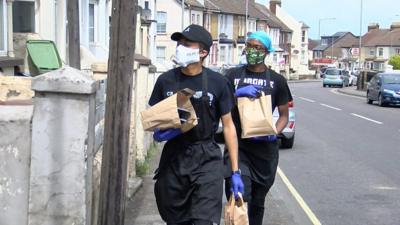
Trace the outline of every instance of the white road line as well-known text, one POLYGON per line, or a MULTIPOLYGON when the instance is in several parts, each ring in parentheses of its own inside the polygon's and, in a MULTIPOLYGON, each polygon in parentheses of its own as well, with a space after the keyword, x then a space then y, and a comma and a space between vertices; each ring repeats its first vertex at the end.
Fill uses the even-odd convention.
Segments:
POLYGON ((320 103, 320 105, 325 107, 333 109, 339 111, 343 110, 342 109, 331 106, 326 104, 320 103))
POLYGON ((312 223, 314 225, 321 225, 321 223, 319 220, 306 203, 301 196, 294 187, 286 176, 280 168, 278 166, 277 172, 293 196, 304 211, 312 223))
POLYGON ((364 119, 369 121, 372 122, 379 124, 384 124, 382 122, 378 121, 365 117, 364 116, 353 113, 351 113, 351 115, 364 119))
POLYGON ((300 99, 313 103, 316 101, 306 98, 302 97, 299 97, 300 99))
POLYGON ((330 92, 337 95, 345 96, 354 98, 361 99, 365 100, 365 97, 351 95, 347 94, 339 93, 337 89, 331 89, 330 92))

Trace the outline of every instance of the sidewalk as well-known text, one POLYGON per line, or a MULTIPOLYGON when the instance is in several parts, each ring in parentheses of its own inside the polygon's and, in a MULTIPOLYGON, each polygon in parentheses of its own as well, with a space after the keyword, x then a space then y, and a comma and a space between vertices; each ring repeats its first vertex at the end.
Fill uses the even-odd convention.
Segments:
POLYGON ((339 93, 351 95, 355 96, 362 97, 366 98, 366 91, 361 91, 356 89, 358 88, 355 86, 351 86, 349 87, 341 88, 337 89, 339 93))
MULTIPOLYGON (((264 218, 264 225, 306 225, 311 224, 304 212, 299 206, 278 175, 277 175, 275 183, 267 197, 266 204, 266 210, 264 218)), ((154 182, 152 179, 152 174, 144 177, 142 186, 134 196, 128 201, 125 214, 126 215, 125 222, 126 225, 161 225, 165 224, 159 216, 154 196, 154 182)), ((152 172, 157 166, 160 155, 160 150, 154 159, 150 162, 152 172)), ((224 224, 223 217, 220 224, 224 224)), ((223 197, 224 205, 226 201, 224 196, 223 197)))

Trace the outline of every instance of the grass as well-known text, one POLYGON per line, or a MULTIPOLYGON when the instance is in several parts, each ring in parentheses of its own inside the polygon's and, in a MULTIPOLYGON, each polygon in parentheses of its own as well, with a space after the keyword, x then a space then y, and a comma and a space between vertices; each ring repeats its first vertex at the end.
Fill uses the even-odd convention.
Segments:
POLYGON ((150 162, 155 155, 157 150, 158 150, 157 144, 156 144, 153 142, 150 146, 147 152, 147 154, 144 161, 138 160, 136 160, 136 175, 140 177, 142 177, 149 174, 150 168, 150 162))

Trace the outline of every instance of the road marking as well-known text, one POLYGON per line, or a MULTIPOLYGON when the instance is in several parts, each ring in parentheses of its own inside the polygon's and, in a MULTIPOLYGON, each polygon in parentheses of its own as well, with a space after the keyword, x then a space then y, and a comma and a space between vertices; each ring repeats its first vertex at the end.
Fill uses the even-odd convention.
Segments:
POLYGON ((371 119, 354 113, 351 113, 351 115, 364 119, 369 121, 372 122, 379 124, 384 124, 382 122, 371 119))
POLYGON ((320 105, 325 107, 333 109, 339 111, 343 110, 339 108, 338 108, 325 104, 321 103, 320 105))
POLYGON ((302 97, 299 97, 300 99, 313 103, 316 101, 306 98, 302 97))
POLYGON ((397 187, 385 186, 377 186, 372 188, 375 188, 373 189, 384 190, 398 190, 398 188, 397 187))
POLYGON ((330 92, 334 94, 343 96, 355 98, 359 99, 363 99, 364 101, 365 97, 357 96, 356 96, 348 94, 339 93, 337 89, 331 89, 330 92))
POLYGON ((307 204, 296 190, 294 187, 283 172, 280 168, 281 167, 278 167, 277 172, 289 190, 299 204, 306 214, 312 223, 312 224, 317 225, 321 225, 321 223, 319 220, 312 211, 307 204))

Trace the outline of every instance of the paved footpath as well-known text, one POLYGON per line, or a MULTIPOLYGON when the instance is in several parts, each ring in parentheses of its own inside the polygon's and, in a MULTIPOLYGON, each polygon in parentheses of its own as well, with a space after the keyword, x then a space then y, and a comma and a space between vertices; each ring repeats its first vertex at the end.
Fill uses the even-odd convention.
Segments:
MULTIPOLYGON (((290 193, 280 177, 277 175, 276 181, 267 197, 266 208, 263 225, 307 225, 312 223, 290 193)), ((143 181, 142 186, 131 199, 127 202, 125 225, 161 225, 165 224, 159 216, 154 196, 154 182, 152 179, 152 174, 147 176, 143 177, 143 181)), ((158 153, 151 163, 151 171, 153 171, 157 166, 160 155, 158 153)), ((223 217, 220 224, 224 224, 223 217)), ((224 203, 226 202, 225 197, 223 197, 224 203)))

